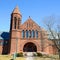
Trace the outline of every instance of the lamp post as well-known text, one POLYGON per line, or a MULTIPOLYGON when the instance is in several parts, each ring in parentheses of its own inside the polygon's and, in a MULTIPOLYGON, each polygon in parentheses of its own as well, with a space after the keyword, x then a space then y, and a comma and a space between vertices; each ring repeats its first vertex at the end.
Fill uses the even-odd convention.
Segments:
POLYGON ((17 33, 17 29, 16 32, 16 56, 17 54, 17 48, 18 40, 17 33))
POLYGON ((17 33, 17 29, 16 32, 16 50, 14 54, 13 55, 13 60, 15 60, 17 56, 17 48, 18 40, 17 33))
POLYGON ((44 45, 43 39, 43 35, 42 30, 40 30, 41 38, 41 49, 42 47, 41 51, 43 52, 43 46, 44 48, 43 44, 44 45))
POLYGON ((16 55, 17 53, 17 48, 18 38, 16 38, 16 55))

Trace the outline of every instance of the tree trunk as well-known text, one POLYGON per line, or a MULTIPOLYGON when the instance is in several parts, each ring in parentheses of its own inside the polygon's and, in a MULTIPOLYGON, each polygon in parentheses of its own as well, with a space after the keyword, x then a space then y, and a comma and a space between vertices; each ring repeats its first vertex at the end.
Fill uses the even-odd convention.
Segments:
POLYGON ((58 51, 59 56, 59 60, 60 60, 60 48, 58 51))

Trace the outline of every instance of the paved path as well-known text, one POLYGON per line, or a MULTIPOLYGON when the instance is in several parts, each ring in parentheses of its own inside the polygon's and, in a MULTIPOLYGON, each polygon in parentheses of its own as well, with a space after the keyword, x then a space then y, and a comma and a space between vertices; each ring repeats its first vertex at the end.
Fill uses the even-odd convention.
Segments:
POLYGON ((26 55, 27 55, 26 60, 34 60, 33 53, 31 52, 27 52, 26 55))

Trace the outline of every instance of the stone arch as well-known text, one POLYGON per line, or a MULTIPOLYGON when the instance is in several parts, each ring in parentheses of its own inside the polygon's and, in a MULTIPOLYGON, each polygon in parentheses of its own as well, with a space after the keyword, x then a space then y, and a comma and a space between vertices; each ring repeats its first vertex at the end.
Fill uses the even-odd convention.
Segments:
POLYGON ((29 43, 24 44, 23 48, 23 52, 37 52, 37 46, 33 43, 31 42, 27 42, 29 43))

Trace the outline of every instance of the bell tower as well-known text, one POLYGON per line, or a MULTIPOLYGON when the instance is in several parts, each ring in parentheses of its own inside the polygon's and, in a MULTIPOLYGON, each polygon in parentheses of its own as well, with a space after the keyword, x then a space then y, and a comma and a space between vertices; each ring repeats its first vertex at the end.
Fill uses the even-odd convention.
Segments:
POLYGON ((11 19, 10 30, 10 54, 11 54, 15 53, 17 48, 16 45, 17 43, 18 45, 18 43, 17 39, 18 41, 20 37, 19 35, 19 31, 20 29, 22 16, 19 10, 18 6, 16 6, 11 15, 11 19))
POLYGON ((16 6, 11 15, 11 25, 10 30, 14 30, 13 29, 15 30, 20 29, 21 21, 22 16, 18 8, 18 6, 16 6))

